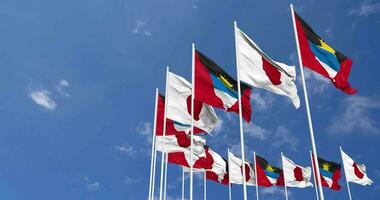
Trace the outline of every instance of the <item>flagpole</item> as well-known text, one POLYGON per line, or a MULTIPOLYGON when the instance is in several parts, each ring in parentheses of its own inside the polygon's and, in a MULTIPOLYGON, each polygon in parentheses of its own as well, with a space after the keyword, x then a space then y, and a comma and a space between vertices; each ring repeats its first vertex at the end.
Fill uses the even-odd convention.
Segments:
POLYGON ((238 50, 239 52, 237 37, 236 30, 237 32, 237 23, 238 22, 234 21, 234 25, 235 43, 236 60, 237 76, 238 93, 239 109, 239 115, 240 135, 241 151, 242 161, 243 181, 243 194, 244 200, 247 200, 247 190, 245 176, 246 178, 245 171, 245 154, 244 149, 245 151, 244 144, 243 125, 242 110, 241 91, 240 77, 239 60, 239 55, 238 50))
MULTIPOLYGON (((154 157, 153 172, 152 183, 152 187, 151 200, 155 199, 154 198, 155 190, 155 185, 156 171, 157 155, 157 146, 156 148, 157 144, 156 137, 154 137, 154 157)), ((156 131, 155 132, 156 134, 156 131)))
POLYGON ((229 180, 228 184, 229 188, 229 200, 232 200, 231 186, 230 177, 230 163, 229 165, 230 159, 230 152, 228 147, 228 174, 229 180))
POLYGON ((160 189, 159 200, 162 200, 163 198, 162 194, 163 192, 164 167, 165 159, 164 161, 165 149, 165 145, 166 127, 166 117, 167 113, 168 97, 168 82, 169 68, 167 65, 166 72, 166 78, 165 95, 165 104, 164 113, 163 135, 164 139, 162 141, 162 151, 163 149, 161 156, 161 166, 160 183, 160 189))
MULTIPOLYGON (((347 179, 346 171, 344 165, 343 163, 343 169, 345 174, 345 176, 347 187, 349 198, 351 200, 352 200, 352 198, 350 188, 349 183, 347 179)), ((340 145, 340 150, 342 161, 344 164, 342 152, 342 148, 340 145)))
MULTIPOLYGON (((301 55, 299 44, 298 35, 296 28, 295 18, 293 6, 294 5, 290 4, 291 11, 294 31, 296 43, 298 55, 300 72, 301 72, 301 76, 305 102, 306 110, 308 121, 309 128, 311 141, 313 154, 313 158, 315 162, 316 168, 319 169, 319 166, 317 152, 314 135, 312 121, 309 105, 308 97, 305 80, 301 55)), ((324 200, 323 190, 322 188, 320 175, 319 170, 316 170, 317 179, 318 183, 318 187, 320 195, 321 200, 324 200)))
POLYGON ((314 164, 313 159, 312 153, 310 150, 310 158, 312 166, 313 176, 314 174, 314 180, 315 186, 314 186, 316 194, 316 196, 317 200, 319 200, 318 189, 317 190, 318 185, 317 187, 317 182, 316 177, 314 164))
POLYGON ((164 182, 164 190, 163 199, 166 200, 167 186, 167 177, 168 169, 167 171, 168 163, 168 153, 165 153, 165 167, 164 182))
POLYGON ((207 200, 207 188, 206 175, 206 171, 204 171, 204 200, 207 200))
POLYGON ((182 169, 182 200, 184 200, 184 183, 185 179, 184 181, 185 177, 185 172, 183 166, 182 169))
POLYGON ((255 151, 253 152, 254 158, 255 174, 256 190, 256 200, 259 200, 259 192, 258 179, 257 168, 256 157, 256 153, 255 151))
POLYGON ((154 118, 153 126, 152 139, 151 160, 150 171, 149 188, 149 194, 148 199, 152 200, 152 180, 154 175, 153 172, 154 157, 155 145, 156 126, 157 115, 157 111, 158 93, 158 88, 156 88, 155 95, 155 101, 154 118))
POLYGON ((192 86, 191 105, 191 132, 190 155, 190 196, 189 200, 193 200, 193 140, 194 122, 194 106, 195 84, 195 70, 194 72, 195 66, 194 68, 195 62, 195 45, 196 44, 192 43, 192 86))
MULTIPOLYGON (((286 183, 285 174, 284 176, 284 182, 285 194, 286 200, 288 200, 288 195, 286 183)), ((284 159, 283 153, 281 151, 281 158, 282 164, 282 168, 284 168, 283 164, 284 162, 283 158, 284 159)))

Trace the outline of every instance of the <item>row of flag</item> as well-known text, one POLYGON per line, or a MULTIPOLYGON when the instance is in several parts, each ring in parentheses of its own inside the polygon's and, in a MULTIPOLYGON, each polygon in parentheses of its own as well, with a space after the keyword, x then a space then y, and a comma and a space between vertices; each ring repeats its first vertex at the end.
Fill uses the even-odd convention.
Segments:
MULTIPOLYGON (((282 155, 282 169, 274 166, 261 156, 255 155, 252 163, 246 160, 244 156, 244 140, 242 139, 242 158, 238 158, 229 151, 227 160, 206 145, 206 139, 199 134, 204 133, 212 135, 212 132, 218 121, 214 108, 236 113, 240 115, 241 135, 243 139, 242 121, 251 122, 252 112, 250 96, 252 87, 261 88, 276 94, 288 97, 295 108, 300 108, 300 99, 297 93, 295 67, 273 60, 246 34, 235 25, 236 62, 238 79, 236 80, 214 61, 193 46, 192 52, 193 58, 192 84, 181 76, 167 70, 165 96, 157 92, 156 97, 155 130, 153 140, 152 152, 161 151, 163 161, 166 154, 166 162, 176 164, 191 172, 196 171, 205 172, 207 179, 213 180, 222 184, 244 184, 244 190, 246 185, 270 187, 275 185, 302 188, 312 186, 311 179, 311 171, 315 171, 316 183, 322 191, 320 185, 335 190, 340 190, 339 180, 340 178, 341 164, 325 160, 317 156, 312 131, 310 113, 308 117, 313 147, 312 160, 313 168, 298 165, 288 158, 282 155)), ((331 80, 334 86, 347 94, 354 94, 358 91, 351 87, 348 81, 352 63, 350 59, 330 46, 321 38, 313 30, 297 13, 292 10, 293 22, 300 61, 306 67, 331 80)), ((342 158, 347 181, 364 185, 373 183, 366 175, 365 166, 357 164, 346 154, 341 150, 342 158)), ((154 188, 149 197, 153 199, 154 188)), ((161 164, 161 174, 164 168, 161 164)), ((306 105, 308 108, 308 102, 306 98, 306 105)))

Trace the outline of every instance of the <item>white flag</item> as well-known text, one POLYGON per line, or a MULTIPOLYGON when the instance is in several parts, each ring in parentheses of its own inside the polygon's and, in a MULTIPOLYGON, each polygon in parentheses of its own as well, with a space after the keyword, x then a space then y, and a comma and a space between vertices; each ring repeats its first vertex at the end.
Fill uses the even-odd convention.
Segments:
POLYGON ((364 164, 358 164, 351 159, 342 149, 341 152, 344 168, 345 174, 347 181, 365 186, 367 185, 371 185, 373 182, 372 180, 368 178, 366 171, 366 168, 364 164))
POLYGON ((277 94, 286 96, 290 98, 293 104, 298 109, 300 105, 300 101, 297 93, 297 89, 295 83, 296 72, 294 66, 289 66, 285 64, 278 62, 274 61, 261 50, 244 32, 237 28, 237 41, 238 45, 237 54, 239 60, 240 78, 241 81, 246 83, 255 87, 262 88, 277 94))
MULTIPOLYGON (((229 158, 228 162, 229 172, 229 179, 230 183, 235 184, 243 184, 243 179, 242 168, 243 170, 242 164, 242 160, 233 155, 230 151, 228 157, 229 158)), ((249 176, 249 180, 245 183, 250 186, 254 186, 255 184, 255 175, 254 166, 248 162, 245 162, 246 166, 246 171, 248 166, 249 172, 248 174, 246 173, 246 181, 249 176)))
MULTIPOLYGON (((187 126, 191 129, 191 98, 192 90, 191 92, 192 85, 182 77, 179 76, 173 73, 169 72, 168 79, 168 93, 166 98, 168 102, 167 114, 167 118, 171 119, 182 124, 182 125, 187 126)), ((211 106, 204 104, 200 102, 196 102, 194 106, 194 126, 208 133, 210 133, 215 126, 218 120, 214 110, 211 106)))
POLYGON ((304 167, 297 165, 291 160, 288 158, 284 156, 282 156, 282 161, 284 177, 285 185, 288 187, 296 187, 301 188, 310 187, 314 185, 311 183, 311 167, 304 167))
MULTIPOLYGON (((182 134, 173 135, 167 136, 156 136, 156 143, 157 151, 166 152, 166 153, 181 152, 190 153, 191 148, 190 143, 191 143, 190 136, 184 133, 182 134), (165 142, 164 150, 162 147, 163 142, 165 142)), ((200 157, 205 156, 206 156, 204 148, 205 143, 205 139, 199 136, 194 135, 193 138, 193 149, 194 155, 196 155, 200 157)))

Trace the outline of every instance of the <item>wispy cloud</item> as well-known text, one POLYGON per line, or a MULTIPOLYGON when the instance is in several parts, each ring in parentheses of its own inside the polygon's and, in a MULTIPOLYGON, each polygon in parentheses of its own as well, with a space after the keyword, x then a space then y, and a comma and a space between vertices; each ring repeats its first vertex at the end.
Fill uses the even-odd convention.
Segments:
POLYGON ((298 140, 293 134, 291 134, 290 130, 283 126, 278 126, 273 136, 274 138, 272 145, 274 147, 278 148, 284 146, 288 146, 292 149, 291 150, 295 152, 299 141, 298 140))
POLYGON ((90 191, 96 191, 100 189, 100 183, 97 181, 92 181, 89 177, 85 176, 84 175, 83 179, 86 185, 86 188, 90 191))
POLYGON ((152 132, 153 134, 152 124, 149 122, 140 122, 136 128, 135 129, 136 132, 141 135, 145 137, 148 142, 151 143, 152 141, 152 132))
POLYGON ((378 2, 374 3, 371 1, 366 1, 368 0, 364 1, 363 1, 359 7, 354 9, 349 10, 348 12, 350 15, 363 16, 368 16, 375 13, 380 12, 380 3, 378 2))
POLYGON ((257 91, 251 94, 251 98, 253 110, 261 111, 265 111, 272 107, 274 102, 274 96, 269 92, 265 91, 262 93, 257 91))
POLYGON ((122 144, 124 145, 114 146, 114 147, 115 150, 119 151, 119 152, 127 155, 131 157, 134 157, 137 153, 137 151, 131 146, 127 144, 122 144))
POLYGON ((56 109, 57 105, 55 101, 51 99, 49 91, 44 89, 39 89, 35 90, 31 90, 29 95, 34 102, 40 106, 41 106, 51 111, 53 111, 56 109))
POLYGON ((213 130, 213 132, 215 135, 219 133, 223 130, 223 126, 224 122, 221 118, 219 118, 213 130))
MULTIPOLYGON (((265 195, 269 195, 282 194, 280 195, 285 196, 285 192, 284 189, 276 187, 265 187, 267 188, 263 188, 261 191, 262 194, 265 195)), ((292 196, 292 194, 289 190, 288 193, 288 197, 292 196)))
MULTIPOLYGON (((308 92, 309 91, 313 94, 324 94, 327 88, 331 85, 330 80, 317 73, 310 70, 306 68, 304 68, 304 73, 306 81, 306 84, 308 88, 308 92)), ((297 80, 301 81, 301 77, 297 80)))
POLYGON ((341 107, 340 112, 332 118, 331 123, 327 130, 328 133, 339 134, 345 134, 353 132, 355 130, 359 131, 363 131, 368 134, 376 135, 380 135, 380 122, 379 122, 371 117, 371 111, 380 109, 380 100, 374 99, 369 97, 361 96, 352 96, 347 98, 342 102, 343 106, 341 107))
POLYGON ((142 180, 139 178, 125 177, 124 178, 123 182, 126 184, 133 184, 138 183, 142 180))
POLYGON ((146 22, 140 19, 138 19, 137 21, 136 19, 134 26, 132 30, 132 33, 137 34, 142 34, 146 36, 151 36, 152 34, 150 30, 149 30, 146 22))
POLYGON ((66 97, 70 97, 72 96, 68 93, 64 91, 64 89, 70 87, 70 85, 68 81, 63 79, 62 79, 56 87, 57 91, 62 95, 66 97))
POLYGON ((269 131, 263 128, 258 125, 251 123, 248 124, 246 123, 243 124, 244 131, 248 136, 262 140, 268 139, 267 138, 268 134, 269 136, 269 131))

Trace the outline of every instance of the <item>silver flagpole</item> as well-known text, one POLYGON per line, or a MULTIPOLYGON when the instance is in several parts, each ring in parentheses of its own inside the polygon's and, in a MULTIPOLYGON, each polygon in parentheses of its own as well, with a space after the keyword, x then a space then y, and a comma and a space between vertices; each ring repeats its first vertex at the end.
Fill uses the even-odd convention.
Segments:
POLYGON ((230 163, 229 165, 230 159, 230 152, 228 147, 228 169, 229 183, 228 182, 229 190, 229 200, 232 200, 231 186, 230 177, 230 163))
POLYGON ((192 86, 191 105, 191 132, 190 155, 190 192, 190 200, 193 200, 193 142, 194 120, 193 118, 194 114, 194 99, 195 91, 194 93, 195 87, 195 65, 195 45, 196 44, 192 43, 192 86))
POLYGON ((152 138, 152 142, 151 159, 150 173, 149 186, 149 194, 148 199, 152 200, 152 193, 153 175, 154 177, 153 168, 154 162, 155 156, 154 158, 155 145, 156 127, 157 114, 157 110, 158 94, 158 88, 156 88, 155 97, 155 101, 154 118, 153 127, 152 138))
POLYGON ((204 171, 204 192, 203 190, 204 194, 204 200, 207 200, 207 186, 206 177, 207 179, 206 175, 206 171, 204 171))
POLYGON ((259 200, 259 188, 258 184, 257 169, 257 162, 256 157, 256 153, 255 151, 253 152, 254 158, 255 174, 256 194, 256 199, 259 200))
MULTIPOLYGON (((284 175, 284 181, 285 195, 286 200, 288 200, 288 195, 286 183, 285 174, 284 175)), ((284 168, 283 164, 284 162, 284 157, 282 151, 281 154, 281 158, 282 164, 282 168, 284 168)))
POLYGON ((239 59, 239 54, 238 52, 239 50, 237 38, 237 23, 238 22, 234 21, 235 45, 236 57, 237 77, 238 92, 239 110, 239 117, 240 133, 241 153, 242 157, 242 161, 243 181, 243 194, 244 200, 247 200, 247 190, 245 176, 246 178, 245 171, 245 154, 244 149, 245 151, 244 144, 243 125, 242 112, 241 89, 240 78, 239 59))
POLYGON ((156 142, 157 144, 156 137, 154 137, 155 141, 153 142, 155 143, 154 148, 154 158, 153 171, 152 186, 151 200, 155 199, 154 198, 155 192, 155 186, 156 170, 157 155, 156 142))
MULTIPOLYGON (((313 154, 313 158, 315 162, 316 168, 319 169, 319 166, 317 152, 315 141, 311 115, 309 105, 308 97, 305 80, 301 55, 299 44, 298 35, 296 27, 295 17, 294 12, 293 6, 294 5, 290 4, 291 11, 294 31, 296 43, 298 55, 300 72, 301 72, 301 77, 304 95, 306 110, 308 121, 309 128, 311 141, 313 154)), ((324 200, 323 190, 322 188, 319 170, 316 170, 317 180, 319 184, 318 185, 321 200, 324 200)))
POLYGON ((185 174, 184 168, 182 166, 182 200, 184 200, 184 188, 185 174))
POLYGON ((169 67, 167 67, 166 72, 166 80, 165 97, 165 103, 163 128, 163 135, 164 139, 162 141, 162 149, 163 151, 161 155, 161 166, 160 183, 160 189, 159 200, 162 200, 163 198, 162 194, 163 192, 163 184, 164 174, 165 152, 165 145, 166 127, 166 117, 167 113, 168 97, 168 83, 169 67))
POLYGON ((312 166, 312 169, 314 177, 313 180, 314 178, 314 182, 315 186, 314 186, 316 194, 316 199, 319 200, 318 190, 317 186, 318 188, 317 184, 316 175, 314 168, 315 170, 313 159, 312 153, 310 150, 310 158, 312 166))
POLYGON ((345 175, 347 187, 349 198, 351 200, 352 200, 351 191, 350 190, 349 183, 347 179, 346 171, 345 170, 343 158, 342 152, 342 148, 340 145, 341 159, 342 157, 343 168, 345 175))
POLYGON ((167 177, 168 169, 167 171, 168 165, 168 153, 165 153, 165 167, 164 182, 164 190, 163 199, 166 200, 167 186, 167 177))

